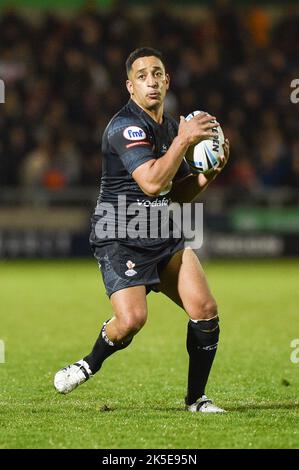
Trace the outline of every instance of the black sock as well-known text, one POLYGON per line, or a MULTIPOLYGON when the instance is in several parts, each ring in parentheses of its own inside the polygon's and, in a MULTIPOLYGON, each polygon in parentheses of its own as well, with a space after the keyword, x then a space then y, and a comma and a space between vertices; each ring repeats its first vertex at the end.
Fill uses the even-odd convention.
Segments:
POLYGON ((218 317, 210 320, 189 321, 188 325, 187 342, 187 348, 189 355, 188 388, 186 400, 186 404, 190 405, 193 403, 204 394, 209 375, 216 352, 217 348, 220 329, 219 331, 218 317))
POLYGON ((92 373, 93 374, 99 371, 101 367, 104 360, 114 353, 119 350, 124 349, 130 344, 133 338, 128 341, 115 344, 109 340, 106 334, 106 326, 108 322, 105 322, 98 338, 95 343, 91 353, 83 358, 89 366, 92 373))

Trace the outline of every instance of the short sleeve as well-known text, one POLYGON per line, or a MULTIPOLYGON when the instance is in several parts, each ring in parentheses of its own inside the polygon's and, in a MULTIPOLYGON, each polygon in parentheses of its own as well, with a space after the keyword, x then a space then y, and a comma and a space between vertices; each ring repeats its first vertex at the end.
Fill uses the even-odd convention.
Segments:
POLYGON ((124 166, 131 175, 135 169, 146 162, 155 158, 153 151, 153 147, 150 141, 150 136, 143 123, 137 118, 132 118, 130 119, 123 119, 119 122, 115 122, 113 126, 112 126, 108 135, 108 140, 112 150, 119 156, 124 166))

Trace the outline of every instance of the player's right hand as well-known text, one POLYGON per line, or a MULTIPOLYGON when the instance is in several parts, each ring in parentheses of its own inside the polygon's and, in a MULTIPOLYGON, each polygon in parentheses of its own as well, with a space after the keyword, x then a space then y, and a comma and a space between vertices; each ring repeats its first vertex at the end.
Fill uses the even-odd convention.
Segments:
POLYGON ((215 116, 211 116, 210 114, 202 112, 194 117, 188 121, 185 120, 184 116, 180 116, 180 120, 178 132, 178 136, 182 138, 188 145, 188 146, 196 144, 203 140, 215 137, 215 127, 219 126, 215 116))

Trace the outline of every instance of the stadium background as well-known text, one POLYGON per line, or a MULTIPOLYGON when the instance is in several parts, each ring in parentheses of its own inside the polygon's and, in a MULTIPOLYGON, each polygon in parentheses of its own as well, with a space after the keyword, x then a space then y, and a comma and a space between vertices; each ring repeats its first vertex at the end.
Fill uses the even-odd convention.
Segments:
POLYGON ((84 2, 42 2, 43 9, 52 5, 52 9, 39 10, 40 3, 32 1, 16 2, 21 9, 2 8, 0 23, 0 75, 6 86, 6 101, 0 110, 0 185, 0 254, 5 257, 90 256, 88 244, 89 217, 94 205, 99 186, 101 167, 100 136, 110 118, 128 98, 125 86, 124 61, 129 51, 141 45, 148 44, 163 49, 172 81, 166 108, 176 117, 198 108, 207 110, 217 116, 232 144, 231 160, 225 171, 201 200, 205 201, 205 223, 206 239, 205 252, 212 256, 275 256, 299 254, 299 224, 298 201, 299 167, 298 106, 290 101, 291 81, 298 76, 298 17, 296 4, 252 6, 250 2, 234 2, 235 7, 225 1, 213 2, 192 2, 181 8, 179 2, 157 2, 156 7, 150 2, 92 2, 78 9, 67 9, 84 2))
POLYGON ((296 2, 206 1, 172 2, 122 1, 15 1, 13 8, 8 2, 0 3, 0 77, 5 83, 5 103, 0 103, 0 235, 1 323, 0 338, 4 340, 6 362, 0 365, 2 415, 6 431, 1 440, 0 447, 298 447, 298 439, 293 420, 298 413, 298 367, 290 362, 290 341, 296 336, 297 308, 299 237, 299 169, 298 104, 291 102, 291 81, 299 76, 299 14, 296 2), (184 320, 177 317, 171 331, 181 340, 170 347, 166 340, 173 308, 159 296, 150 298, 151 318, 143 335, 122 358, 110 359, 114 366, 102 371, 103 385, 94 382, 62 404, 61 397, 53 397, 51 382, 54 371, 90 348, 99 321, 105 321, 109 307, 97 273, 88 243, 90 217, 98 194, 101 168, 100 136, 110 118, 128 99, 125 88, 124 61, 130 50, 142 45, 150 45, 163 50, 172 81, 166 107, 176 117, 199 108, 215 113, 231 143, 231 160, 212 187, 199 199, 204 202, 204 245, 200 252, 201 259, 213 259, 204 266, 221 305, 223 338, 212 381, 213 396, 235 414, 219 422, 213 418, 205 419, 204 433, 199 435, 195 422, 178 413, 185 376, 185 363, 173 361, 184 351, 184 320), (123 373, 129 362, 134 368, 134 375, 123 373), (238 362, 234 364, 235 345, 243 343, 237 352, 238 362), (119 412, 94 415, 96 411, 112 411, 116 408, 119 412), (139 401, 144 401, 149 409, 145 413, 139 401), (83 444, 79 434, 83 432, 87 440, 83 444), (158 345, 157 352, 152 343, 153 335, 158 345), (150 367, 155 368, 154 379, 150 375, 150 367), (138 360, 144 360, 146 367, 142 369, 138 360))

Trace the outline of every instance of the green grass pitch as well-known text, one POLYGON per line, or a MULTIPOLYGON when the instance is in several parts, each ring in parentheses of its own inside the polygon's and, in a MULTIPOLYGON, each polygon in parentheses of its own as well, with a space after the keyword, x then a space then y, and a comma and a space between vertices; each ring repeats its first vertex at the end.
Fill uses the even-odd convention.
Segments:
POLYGON ((299 261, 213 261, 203 263, 212 290, 218 302, 221 319, 221 341, 206 393, 219 405, 229 412, 223 415, 186 414, 183 407, 187 372, 187 354, 185 347, 187 318, 181 310, 160 294, 148 295, 149 314, 148 322, 129 348, 108 359, 99 374, 67 396, 58 395, 52 386, 54 372, 61 367, 80 358, 90 350, 103 322, 112 314, 95 261, 81 261, 0 262, 1 320, 0 337, 5 343, 5 363, 0 363, 0 448, 197 448, 299 448, 299 365, 290 361, 292 339, 299 337, 298 320, 298 283, 299 261))

